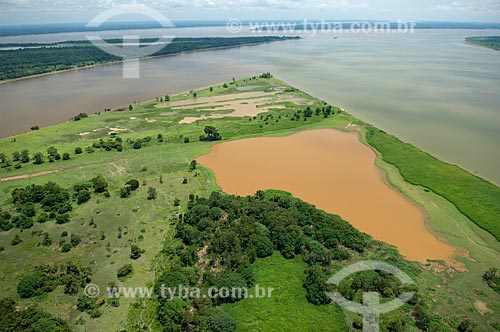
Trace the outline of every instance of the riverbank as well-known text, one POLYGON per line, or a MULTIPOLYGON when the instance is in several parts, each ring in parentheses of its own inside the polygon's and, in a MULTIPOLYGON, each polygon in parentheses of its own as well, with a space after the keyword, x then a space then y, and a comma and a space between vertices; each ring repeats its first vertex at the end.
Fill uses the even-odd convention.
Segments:
MULTIPOLYGON (((260 37, 243 37, 223 38, 215 37, 211 39, 217 40, 221 39, 237 41, 241 39, 258 39, 261 41, 247 41, 238 44, 226 46, 202 47, 198 49, 151 56, 141 58, 140 61, 162 58, 172 56, 177 56, 181 54, 186 54, 197 53, 207 51, 212 51, 236 48, 247 46, 252 46, 269 43, 288 40, 298 39, 300 37, 280 37, 272 36, 270 37, 262 36, 260 37)), ((123 64, 123 63, 136 61, 138 60, 119 60, 117 61, 104 61, 90 65, 76 66, 74 68, 50 71, 44 73, 16 78, 14 79, 0 80, 0 84, 5 84, 23 80, 43 77, 49 75, 59 74, 78 70, 94 68, 105 65, 123 64)), ((65 48, 60 48, 59 51, 65 51, 65 48)), ((165 47, 167 47, 172 44, 166 44, 165 47)), ((191 39, 195 40, 198 38, 193 38, 191 39)))

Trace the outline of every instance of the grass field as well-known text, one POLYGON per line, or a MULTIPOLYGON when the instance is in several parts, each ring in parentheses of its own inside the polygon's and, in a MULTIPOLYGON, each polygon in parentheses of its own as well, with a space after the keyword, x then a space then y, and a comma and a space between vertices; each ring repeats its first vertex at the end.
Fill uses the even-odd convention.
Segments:
MULTIPOLYGON (((258 260, 253 267, 256 274, 256 285, 266 288, 270 287, 274 289, 272 298, 254 299, 245 299, 235 304, 224 305, 223 309, 238 320, 238 331, 257 331, 261 332, 284 331, 348 331, 342 311, 338 306, 325 306, 317 307, 307 302, 305 296, 306 292, 302 286, 302 282, 307 264, 303 262, 301 258, 296 258, 289 260, 284 259, 278 252, 268 258, 258 260)), ((255 291, 255 287, 248 292, 252 295, 255 291)))
MULTIPOLYGON (((70 152, 71 160, 35 165, 28 163, 19 168, 0 169, 0 178, 58 170, 54 174, 0 183, 0 208, 12 209, 11 192, 16 188, 53 181, 66 188, 101 174, 109 181, 111 198, 93 195, 89 202, 74 209, 71 223, 60 225, 50 222, 22 231, 15 229, 0 233, 0 244, 5 250, 0 252, 0 297, 15 297, 23 306, 36 303, 53 314, 68 320, 76 331, 161 330, 155 321, 155 301, 120 300, 120 307, 102 306, 103 316, 94 319, 75 310, 76 297, 63 294, 62 288, 36 298, 21 300, 16 293, 16 284, 19 277, 37 265, 69 260, 92 266, 93 282, 104 288, 111 280, 127 287, 150 285, 158 272, 170 264, 159 255, 163 242, 173 239, 173 223, 185 208, 189 194, 206 196, 218 187, 210 170, 199 168, 191 173, 188 168, 191 160, 208 152, 213 143, 197 141, 206 125, 217 126, 225 141, 260 136, 282 136, 304 130, 322 128, 337 128, 345 131, 350 122, 365 134, 368 126, 336 108, 336 114, 327 118, 313 116, 305 121, 290 121, 291 116, 306 106, 292 103, 281 103, 285 108, 271 110, 261 118, 228 118, 202 121, 187 125, 178 124, 185 117, 199 115, 195 109, 174 113, 168 108, 155 108, 157 100, 135 105, 131 111, 109 112, 1 140, 0 152, 10 157, 13 152, 28 149, 30 153, 45 152, 52 145, 61 153, 70 152), (100 139, 108 140, 110 131, 118 131, 123 141, 124 152, 97 150, 93 153, 74 154, 75 147, 88 147, 100 139), (58 245, 63 231, 81 235, 84 241, 68 253, 62 253, 58 245), (129 179, 137 179, 141 184, 139 190, 126 199, 119 198, 119 191, 129 179), (134 274, 124 281, 118 281, 116 274, 121 265, 133 264, 134 274), (138 261, 129 258, 131 244, 137 244, 146 251, 138 261), (55 243, 49 247, 40 246, 39 230, 48 232, 55 243), (141 139, 147 136, 153 138, 138 151, 125 141, 141 139), (158 192, 158 199, 150 201, 146 199, 148 187, 154 187, 158 192), (11 242, 16 233, 23 239, 22 243, 12 247, 11 242), (176 198, 181 200, 181 207, 173 206, 176 198), (157 134, 162 134, 163 142, 156 141, 157 134), (119 227, 123 236, 118 238, 119 227)), ((460 248, 471 257, 458 259, 468 271, 458 272, 437 262, 425 266, 418 285, 431 295, 436 312, 446 316, 469 315, 482 331, 490 330, 500 308, 498 297, 480 278, 486 269, 499 264, 500 243, 490 234, 472 222, 469 218, 492 233, 498 232, 499 188, 454 166, 448 165, 390 136, 375 131, 376 135, 361 138, 365 144, 370 144, 378 153, 377 165, 384 170, 389 183, 426 212, 430 228, 439 236, 460 248), (473 305, 478 301, 484 302, 492 312, 479 313, 473 305)), ((345 331, 344 313, 349 323, 353 316, 332 307, 317 307, 307 304, 301 284, 305 264, 299 259, 285 260, 277 254, 267 259, 257 261, 254 265, 258 284, 282 289, 277 297, 251 302, 245 301, 223 307, 237 319, 239 331, 275 331, 279 330, 310 331, 312 326, 328 331, 345 331)), ((239 86, 255 85, 255 91, 272 91, 275 87, 289 87, 277 79, 258 78, 237 80, 226 88, 221 84, 196 90, 198 97, 237 93, 239 86)), ((323 107, 324 103, 300 91, 290 89, 282 94, 309 100, 312 108, 323 107)), ((194 98, 191 92, 170 97, 172 101, 194 98)))

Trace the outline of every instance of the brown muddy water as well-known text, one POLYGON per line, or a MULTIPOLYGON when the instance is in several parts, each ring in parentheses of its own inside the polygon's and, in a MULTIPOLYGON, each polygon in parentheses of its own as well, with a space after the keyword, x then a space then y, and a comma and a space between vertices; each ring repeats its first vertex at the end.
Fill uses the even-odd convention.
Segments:
POLYGON ((240 140, 215 145, 210 153, 196 159, 203 165, 213 170, 219 186, 227 193, 241 195, 250 195, 258 190, 271 189, 283 190, 330 213, 338 214, 358 229, 377 239, 396 246, 405 257, 411 260, 424 262, 428 259, 450 261, 454 252, 454 247, 442 242, 427 228, 425 215, 420 209, 387 185, 381 172, 374 164, 376 156, 372 150, 360 142, 357 132, 347 133, 332 129, 322 129, 302 132, 286 137, 264 137, 240 140))

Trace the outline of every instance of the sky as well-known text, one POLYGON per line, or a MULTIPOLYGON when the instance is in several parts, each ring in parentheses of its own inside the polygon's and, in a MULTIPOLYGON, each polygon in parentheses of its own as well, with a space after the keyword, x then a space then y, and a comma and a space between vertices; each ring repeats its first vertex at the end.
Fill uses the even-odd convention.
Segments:
MULTIPOLYGON (((310 19, 343 20, 347 19, 364 20, 393 20, 430 21, 483 22, 493 22, 500 23, 500 0, 143 0, 137 2, 157 10, 172 20, 227 20, 232 19, 249 20, 310 19)), ((0 0, 0 25, 51 23, 74 23, 87 22, 100 13, 113 6, 130 3, 132 0, 0 0)))

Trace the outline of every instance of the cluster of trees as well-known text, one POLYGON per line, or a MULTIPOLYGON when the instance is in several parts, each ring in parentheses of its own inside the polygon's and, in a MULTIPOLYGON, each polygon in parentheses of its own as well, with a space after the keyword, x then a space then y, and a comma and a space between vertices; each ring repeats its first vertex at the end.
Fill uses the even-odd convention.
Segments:
POLYGON ((121 137, 118 136, 113 139, 109 139, 105 141, 101 138, 98 142, 94 142, 92 146, 95 149, 102 149, 106 151, 110 151, 115 150, 119 152, 123 151, 122 141, 121 137))
MULTIPOLYGON (((351 252, 363 252, 372 239, 361 233, 339 217, 327 214, 302 201, 281 194, 269 195, 259 192, 254 196, 243 198, 214 192, 208 199, 190 195, 187 212, 180 216, 180 220, 176 227, 176 238, 181 241, 174 244, 170 242, 165 244, 164 251, 172 254, 178 260, 172 269, 162 274, 155 283, 157 288, 162 286, 173 287, 180 285, 195 285, 203 289, 214 286, 220 288, 251 287, 255 281, 251 267, 256 259, 271 256, 276 249, 287 259, 301 254, 315 272, 337 260, 343 260, 350 257, 351 252)), ((225 299, 176 299, 172 301, 160 301, 158 309, 158 320, 165 326, 186 330, 201 331, 212 315, 221 315, 227 331, 233 331, 233 321, 222 313, 218 307, 222 303, 238 301, 242 299, 235 294, 225 299), (191 306, 195 309, 193 313, 186 313, 191 306)), ((314 301, 319 293, 325 280, 312 277, 308 279, 307 294, 311 302, 320 304, 327 300, 314 301)))
POLYGON ((269 72, 265 72, 267 73, 262 73, 260 76, 260 78, 267 79, 269 79, 273 77, 273 75, 269 72))
POLYGON ((71 332, 70 328, 66 322, 47 313, 34 306, 24 309, 20 309, 17 303, 11 299, 0 299, 0 331, 9 332, 41 331, 62 332, 71 332))
POLYGON ((483 276, 483 280, 486 281, 489 287, 499 294, 500 294, 500 272, 498 268, 493 267, 486 271, 483 276))
MULTIPOLYGON (((9 171, 13 167, 17 169, 22 168, 23 164, 27 164, 31 161, 36 165, 42 165, 46 160, 52 163, 61 160, 70 160, 71 158, 70 153, 65 152, 61 155, 56 147, 48 147, 46 155, 38 151, 31 156, 29 150, 16 151, 12 153, 12 159, 4 153, 0 153, 0 168, 8 169, 9 171)), ((123 142, 121 137, 117 136, 106 140, 102 139, 85 148, 85 152, 89 154, 94 153, 96 149, 98 150, 111 151, 115 150, 119 152, 123 152, 123 142)), ((138 140, 127 139, 127 143, 134 149, 140 149, 146 144, 151 142, 152 138, 148 136, 138 140)), ((219 140, 222 138, 215 129, 215 132, 211 131, 208 136, 204 136, 205 140, 219 140)), ((76 147, 74 151, 75 155, 83 154, 84 150, 82 147, 76 147)), ((157 141, 161 143, 164 139, 162 134, 158 134, 157 141)), ((75 117, 80 119, 84 117, 80 114, 75 117)), ((189 138, 186 138, 184 142, 189 143, 189 138)))
POLYGON ((9 169, 13 166, 17 169, 22 168, 22 165, 30 162, 31 160, 35 165, 39 165, 44 163, 46 159, 52 163, 56 161, 63 160, 70 160, 70 153, 63 153, 61 157, 61 155, 55 147, 48 147, 46 156, 42 152, 37 152, 30 156, 29 150, 15 151, 12 154, 12 160, 4 153, 0 153, 0 167, 3 168, 9 169))
POLYGON ((88 117, 88 114, 86 113, 82 113, 84 112, 80 113, 73 118, 74 121, 80 121, 80 120, 88 117))
POLYGON ((34 270, 23 275, 20 279, 17 286, 17 292, 21 298, 29 298, 41 295, 42 294, 51 292, 59 286, 64 286, 64 294, 76 295, 78 291, 91 281, 91 277, 92 273, 90 268, 82 266, 72 262, 66 262, 66 263, 50 265, 45 265, 37 266, 34 270))
MULTIPOLYGON (((142 148, 144 144, 150 143, 152 140, 153 139, 149 136, 148 136, 141 139, 134 140, 130 139, 127 139, 127 143, 132 147, 137 150, 142 148)), ((161 139, 163 140, 163 138, 161 135, 161 139)))
POLYGON ((85 203, 90 199, 91 195, 90 190, 93 189, 94 193, 104 193, 105 196, 109 196, 109 192, 107 191, 108 183, 103 177, 99 175, 88 182, 77 184, 73 187, 73 195, 66 189, 53 182, 49 182, 44 185, 31 185, 24 188, 18 188, 13 190, 11 195, 14 207, 12 212, 0 210, 0 230, 7 231, 13 228, 28 229, 32 227, 35 221, 40 223, 44 223, 50 220, 55 220, 59 224, 64 224, 70 221, 69 213, 73 210, 71 196, 75 199, 78 205, 85 203))
MULTIPOLYGON (((92 44, 88 41, 72 41, 70 45, 66 45, 63 47, 51 47, 25 48, 10 50, 4 50, 0 51, 0 80, 12 79, 55 71, 75 68, 121 60, 120 58, 105 52, 92 44)), ((243 45, 278 41, 288 39, 288 37, 268 36, 258 36, 254 37, 216 38, 177 38, 167 45, 161 50, 154 54, 154 56, 162 56, 198 50, 226 47, 235 47, 243 45)), ((154 39, 141 39, 141 42, 154 42, 154 39)), ((115 40, 108 40, 109 43, 123 42, 117 39, 115 40)))
MULTIPOLYGON (((80 244, 82 240, 80 236, 77 234, 71 234, 69 241, 70 242, 66 242, 66 240, 64 239, 60 241, 59 245, 61 249, 62 252, 68 252, 72 249, 80 244)), ((50 240, 50 238, 45 237, 45 239, 50 240)), ((67 233, 66 235, 63 237, 67 237, 67 233)))
POLYGON ((28 229, 33 226, 34 220, 38 222, 43 223, 49 220, 56 220, 59 224, 66 223, 69 219, 68 212, 72 211, 70 194, 67 190, 52 182, 42 185, 31 185, 24 188, 18 188, 14 190, 11 195, 14 206, 15 215, 9 217, 10 213, 3 213, 0 222, 0 228, 5 231, 14 227, 22 229, 28 229), (38 209, 42 212, 37 213, 38 209))
POLYGON ((334 115, 335 113, 331 105, 328 105, 321 108, 319 107, 316 108, 315 111, 309 106, 304 110, 300 110, 294 113, 294 114, 291 119, 293 121, 299 121, 302 117, 305 121, 309 118, 313 117, 313 115, 320 116, 322 115, 324 118, 328 118, 330 115, 334 115))
POLYGON ((206 126, 204 129, 204 131, 205 135, 200 136, 199 140, 202 141, 218 141, 222 140, 222 136, 214 126, 206 126))

